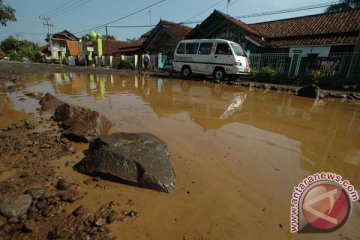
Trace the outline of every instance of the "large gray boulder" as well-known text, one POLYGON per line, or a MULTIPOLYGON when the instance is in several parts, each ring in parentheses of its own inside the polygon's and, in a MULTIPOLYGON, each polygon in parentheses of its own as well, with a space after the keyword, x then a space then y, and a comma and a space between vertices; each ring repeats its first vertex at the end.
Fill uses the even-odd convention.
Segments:
POLYGON ((46 93, 41 99, 40 97, 39 104, 41 105, 41 109, 45 111, 55 110, 58 106, 63 105, 65 102, 62 101, 56 98, 56 97, 49 93, 46 93))
POLYGON ((175 173, 170 161, 170 155, 166 144, 160 139, 152 134, 144 133, 114 133, 107 136, 101 136, 90 143, 89 149, 86 157, 73 167, 78 171, 93 176, 98 176, 110 180, 165 192, 171 192, 175 185, 175 173))
POLYGON ((68 104, 62 104, 56 108, 54 115, 55 121, 61 121, 62 123, 61 127, 65 128, 64 135, 73 141, 84 142, 89 142, 101 135, 107 134, 109 129, 111 128, 111 123, 105 116, 100 113, 89 109, 68 104))
POLYGON ((297 93, 298 96, 306 97, 311 98, 315 98, 320 99, 325 97, 325 95, 320 88, 315 85, 309 85, 304 87, 303 87, 298 90, 297 93))
POLYGON ((18 217, 22 216, 27 213, 28 210, 32 202, 32 197, 28 194, 17 194, 19 195, 14 195, 0 200, 0 211, 2 215, 8 218, 13 217, 18 217))

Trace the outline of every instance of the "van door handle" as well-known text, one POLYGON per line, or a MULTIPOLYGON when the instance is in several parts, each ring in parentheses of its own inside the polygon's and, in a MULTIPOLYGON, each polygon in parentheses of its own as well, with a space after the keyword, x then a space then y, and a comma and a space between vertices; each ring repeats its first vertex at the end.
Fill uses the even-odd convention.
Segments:
POLYGON ((216 59, 218 56, 215 56, 216 59))

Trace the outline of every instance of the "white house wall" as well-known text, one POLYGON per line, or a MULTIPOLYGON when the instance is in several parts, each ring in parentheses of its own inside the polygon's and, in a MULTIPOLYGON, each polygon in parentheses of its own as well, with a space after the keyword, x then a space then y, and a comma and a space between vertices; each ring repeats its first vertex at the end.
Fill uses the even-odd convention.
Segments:
POLYGON ((291 57, 292 59, 294 51, 302 51, 302 56, 306 56, 308 54, 319 54, 319 57, 328 57, 330 52, 331 47, 329 46, 310 46, 306 47, 291 47, 289 53, 289 57, 291 57))

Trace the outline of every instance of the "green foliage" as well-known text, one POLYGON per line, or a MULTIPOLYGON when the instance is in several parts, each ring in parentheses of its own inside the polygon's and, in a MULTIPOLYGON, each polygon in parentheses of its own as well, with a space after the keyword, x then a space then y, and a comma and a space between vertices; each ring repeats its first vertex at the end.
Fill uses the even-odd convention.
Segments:
POLYGON ((126 38, 127 43, 128 42, 132 42, 138 40, 135 38, 126 38))
POLYGON ((19 44, 17 39, 16 39, 12 36, 9 37, 5 39, 0 43, 0 47, 5 53, 11 50, 16 49, 18 48, 19 44))
POLYGON ((124 60, 120 60, 120 62, 118 66, 119 69, 132 69, 132 67, 129 61, 124 60))
POLYGON ((360 8, 360 0, 342 0, 337 3, 335 3, 327 8, 326 11, 327 12, 333 12, 346 11, 360 8))
POLYGON ((255 68, 251 68, 250 76, 255 77, 257 76, 258 72, 255 68))
POLYGON ((275 77, 276 73, 276 71, 270 67, 263 67, 260 71, 256 73, 256 77, 265 78, 271 78, 275 77))
POLYGON ((312 79, 318 79, 322 76, 322 72, 318 70, 315 70, 311 72, 311 75, 312 79))
POLYGON ((14 9, 8 5, 4 5, 3 2, 3 0, 0 0, 0 21, 1 25, 6 26, 7 26, 7 22, 12 21, 17 21, 16 17, 15 16, 15 9, 14 9))
POLYGON ((151 66, 148 67, 148 71, 153 72, 159 73, 163 71, 162 70, 154 66, 149 65, 151 66))
POLYGON ((116 40, 116 37, 113 35, 109 35, 104 37, 106 38, 104 39, 115 40, 116 40))
POLYGON ((0 44, 0 49, 2 49, 5 53, 5 54, 9 56, 11 60, 15 60, 19 61, 24 57, 28 57, 31 61, 35 61, 39 59, 39 50, 38 46, 34 43, 27 40, 22 40, 18 41, 18 40, 11 36, 3 40, 0 44))

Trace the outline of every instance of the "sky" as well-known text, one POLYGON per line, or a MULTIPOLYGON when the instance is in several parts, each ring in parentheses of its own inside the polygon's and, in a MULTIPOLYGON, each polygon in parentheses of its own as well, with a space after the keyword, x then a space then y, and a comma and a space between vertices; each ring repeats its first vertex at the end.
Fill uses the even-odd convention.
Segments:
MULTIPOLYGON (((43 16, 50 17, 50 22, 55 26, 51 29, 51 33, 59 32, 66 29, 79 37, 89 32, 91 28, 116 20, 154 4, 157 4, 150 8, 116 22, 109 24, 108 33, 115 36, 117 40, 123 40, 137 38, 152 28, 150 27, 137 27, 115 28, 109 26, 134 26, 153 25, 157 24, 160 19, 177 22, 202 21, 216 9, 226 13, 227 11, 227 0, 132 0, 128 1, 122 0, 9 0, 3 0, 3 4, 11 5, 16 11, 17 22, 9 22, 6 27, 0 25, 0 41, 11 35, 15 37, 18 33, 18 39, 26 39, 32 41, 41 45, 46 44, 44 40, 46 36, 47 30, 39 16, 43 16)), ((335 1, 335 0, 231 0, 228 10, 228 14, 234 17, 244 15, 306 6, 318 4, 329 4, 335 1)), ((241 18, 246 23, 253 23, 320 13, 324 12, 325 8, 267 16, 247 18, 241 18)), ((95 30, 101 34, 105 35, 105 27, 95 30)), ((191 27, 197 26, 193 23, 188 25, 191 27)))

